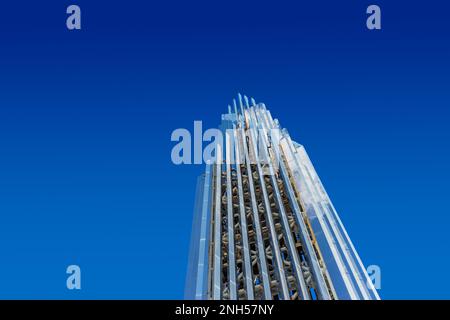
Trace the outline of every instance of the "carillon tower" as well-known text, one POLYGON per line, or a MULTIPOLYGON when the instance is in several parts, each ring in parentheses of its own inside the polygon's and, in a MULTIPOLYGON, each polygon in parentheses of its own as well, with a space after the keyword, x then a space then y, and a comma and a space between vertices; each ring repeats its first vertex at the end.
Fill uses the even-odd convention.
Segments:
POLYGON ((303 146, 292 140, 287 132, 271 114, 264 104, 240 95, 222 118, 221 128, 224 140, 216 146, 214 163, 207 164, 205 173, 198 180, 185 298, 190 299, 263 300, 272 299, 295 300, 326 299, 380 299, 303 146))

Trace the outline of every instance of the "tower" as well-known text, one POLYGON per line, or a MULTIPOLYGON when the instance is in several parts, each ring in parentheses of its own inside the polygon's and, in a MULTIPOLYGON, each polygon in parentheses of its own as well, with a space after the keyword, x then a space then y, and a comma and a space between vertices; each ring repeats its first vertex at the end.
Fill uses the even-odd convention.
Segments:
POLYGON ((191 299, 267 300, 272 299, 295 300, 328 299, 380 299, 303 146, 292 140, 287 132, 271 114, 264 105, 239 94, 226 114, 222 115, 221 129, 224 137, 223 142, 216 144, 215 161, 207 164, 205 172, 198 180, 185 297, 191 299))

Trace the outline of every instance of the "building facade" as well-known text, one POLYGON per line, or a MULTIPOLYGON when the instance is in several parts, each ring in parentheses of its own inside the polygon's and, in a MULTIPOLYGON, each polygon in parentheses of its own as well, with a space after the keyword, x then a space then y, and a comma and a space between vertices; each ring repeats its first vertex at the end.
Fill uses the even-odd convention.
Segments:
POLYGON ((185 294, 186 299, 262 300, 277 299, 287 300, 380 299, 303 146, 292 140, 286 130, 281 128, 278 120, 274 119, 263 103, 257 103, 252 99, 238 95, 238 99, 234 101, 227 114, 222 115, 221 128, 225 142, 216 144, 215 161, 207 164, 205 172, 198 181, 185 294))

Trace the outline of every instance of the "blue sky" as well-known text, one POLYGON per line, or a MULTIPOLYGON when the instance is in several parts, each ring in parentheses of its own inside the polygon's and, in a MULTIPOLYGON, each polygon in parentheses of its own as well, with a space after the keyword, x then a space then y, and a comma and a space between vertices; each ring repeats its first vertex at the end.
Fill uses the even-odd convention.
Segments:
POLYGON ((75 1, 82 9, 82 30, 69 32, 65 26, 65 9, 72 2, 40 1, 28 4, 4 3, 0 15, 0 298, 182 298, 186 268, 196 180, 204 166, 175 166, 170 162, 171 132, 177 128, 193 128, 193 120, 202 120, 204 128, 217 127, 221 114, 238 91, 264 102, 296 141, 304 144, 365 265, 378 264, 382 270, 381 298, 449 298, 450 277, 444 272, 426 272, 425 280, 423 265, 445 270, 450 267, 448 227, 450 218, 447 202, 449 171, 450 49, 448 15, 450 7, 439 0, 418 5, 410 1, 375 1, 382 9, 382 31, 368 31, 365 27, 365 11, 370 2, 288 1, 172 1, 163 3, 131 0, 125 2, 75 1), (82 270, 82 291, 67 291, 65 269, 68 264, 79 264, 82 270))

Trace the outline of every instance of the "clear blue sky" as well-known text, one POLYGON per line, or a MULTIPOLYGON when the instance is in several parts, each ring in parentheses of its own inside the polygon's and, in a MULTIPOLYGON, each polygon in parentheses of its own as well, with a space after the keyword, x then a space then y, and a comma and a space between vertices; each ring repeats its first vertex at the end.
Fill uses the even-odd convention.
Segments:
POLYGON ((216 127, 231 98, 239 91, 263 101, 297 141, 304 144, 365 264, 379 264, 382 270, 381 298, 450 298, 450 288, 449 225, 448 189, 450 154, 450 44, 449 5, 442 1, 374 1, 382 7, 382 31, 370 32, 365 28, 366 10, 371 1, 314 1, 77 1, 82 11, 82 31, 70 32, 65 28, 65 9, 72 1, 35 1, 30 4, 3 2, 0 12, 0 298, 182 298, 188 251, 196 179, 204 166, 174 166, 170 160, 170 133, 177 128, 192 128, 194 120, 203 120, 205 128, 216 127), (65 289, 65 267, 77 263, 82 269, 82 291, 75 292, 65 289))

